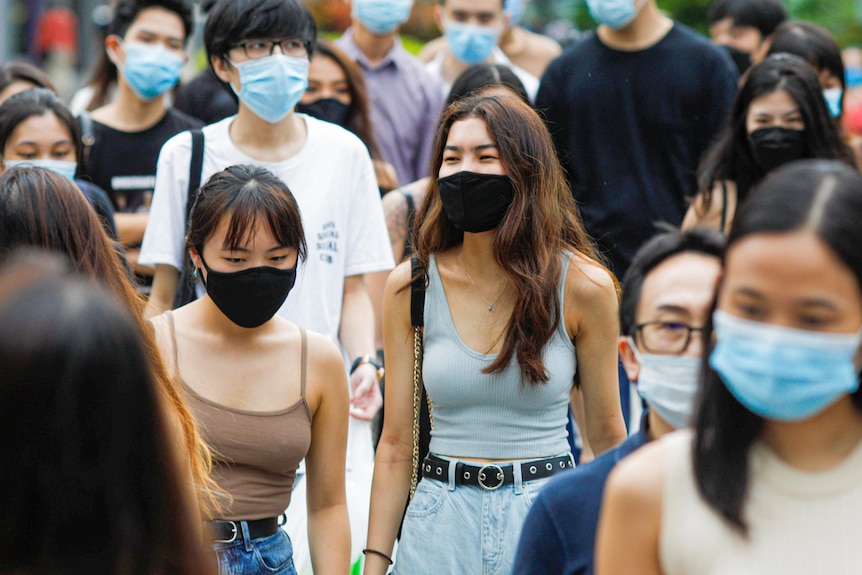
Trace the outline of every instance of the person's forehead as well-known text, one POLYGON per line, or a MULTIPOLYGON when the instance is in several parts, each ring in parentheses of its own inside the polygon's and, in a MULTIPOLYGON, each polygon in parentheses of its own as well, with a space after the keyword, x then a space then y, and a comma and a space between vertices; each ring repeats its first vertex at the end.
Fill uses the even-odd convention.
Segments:
POLYGON ((444 7, 449 11, 455 11, 475 13, 489 13, 498 14, 503 12, 503 4, 502 0, 446 0, 444 7))
POLYGON ((685 252, 666 259, 654 268, 645 276, 638 307, 638 321, 644 321, 651 318, 642 317, 662 309, 681 308, 697 314, 705 313, 714 296, 714 291, 720 271, 720 260, 716 257, 694 252, 685 252))
POLYGON ((182 19, 177 13, 161 7, 152 6, 141 10, 129 27, 126 33, 127 37, 130 33, 144 32, 154 34, 168 38, 182 40, 186 37, 186 33, 182 19))

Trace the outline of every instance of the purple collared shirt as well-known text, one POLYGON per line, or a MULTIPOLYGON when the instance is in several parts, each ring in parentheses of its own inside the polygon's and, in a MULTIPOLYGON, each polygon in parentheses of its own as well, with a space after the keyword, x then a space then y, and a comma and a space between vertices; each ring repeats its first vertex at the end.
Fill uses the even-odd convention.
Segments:
POLYGON ((439 116, 444 104, 440 80, 427 72, 420 61, 405 50, 399 38, 395 37, 395 44, 382 61, 373 67, 352 38, 352 28, 348 30, 334 43, 361 66, 369 96, 375 137, 385 160, 393 165, 397 173, 399 185, 404 185, 428 175, 431 159, 433 140, 439 116))

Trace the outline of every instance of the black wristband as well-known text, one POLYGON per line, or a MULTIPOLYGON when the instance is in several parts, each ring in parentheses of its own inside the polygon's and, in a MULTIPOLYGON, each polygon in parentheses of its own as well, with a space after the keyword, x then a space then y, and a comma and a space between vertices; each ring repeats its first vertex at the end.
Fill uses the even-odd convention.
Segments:
POLYGON ((352 375, 360 365, 365 364, 369 364, 373 366, 377 372, 378 377, 378 381, 382 378, 383 372, 383 366, 378 362, 370 355, 366 354, 355 359, 352 364, 350 368, 349 374, 352 375))
POLYGON ((369 553, 375 555, 379 556, 383 558, 387 561, 389 565, 392 565, 393 563, 392 559, 387 555, 382 552, 373 549, 367 548, 362 550, 363 555, 368 555, 369 553))

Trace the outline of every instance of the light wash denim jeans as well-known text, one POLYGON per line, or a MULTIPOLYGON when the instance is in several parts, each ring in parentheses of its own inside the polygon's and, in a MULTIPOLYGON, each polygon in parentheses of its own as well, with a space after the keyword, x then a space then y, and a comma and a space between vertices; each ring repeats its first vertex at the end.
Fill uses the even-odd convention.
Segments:
POLYGON ((457 485, 426 478, 422 478, 407 509, 393 569, 393 575, 447 574, 492 575, 510 575, 523 523, 534 498, 551 478, 545 478, 502 487, 492 491, 480 487, 457 485))
POLYGON ((275 534, 257 539, 248 540, 248 529, 246 521, 237 522, 242 529, 243 539, 229 543, 214 543, 213 547, 217 556, 219 567, 219 575, 296 575, 293 560, 293 549, 289 537, 280 527, 275 534))

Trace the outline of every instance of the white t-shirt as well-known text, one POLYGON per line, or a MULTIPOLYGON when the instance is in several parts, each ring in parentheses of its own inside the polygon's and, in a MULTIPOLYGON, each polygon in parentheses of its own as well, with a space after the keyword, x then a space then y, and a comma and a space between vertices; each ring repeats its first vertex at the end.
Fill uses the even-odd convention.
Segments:
MULTIPOLYGON (((394 264, 379 193, 368 151, 358 138, 343 128, 305 115, 299 115, 307 125, 307 141, 300 151, 289 159, 275 163, 258 161, 242 153, 230 139, 229 130, 234 116, 203 128, 205 145, 201 183, 205 182, 215 173, 231 165, 248 164, 265 167, 281 178, 293 193, 300 208, 308 250, 307 262, 299 267, 296 284, 278 313, 281 317, 328 336, 337 344, 345 277, 390 269, 394 264)), ((139 260, 144 265, 168 264, 180 270, 188 256, 184 248, 187 193, 191 156, 191 133, 183 132, 168 140, 162 148, 158 160, 154 195, 139 260)))
MULTIPOLYGON (((536 97, 540 82, 538 78, 527 71, 511 62, 505 54, 499 47, 495 46, 491 54, 492 64, 498 64, 506 66, 516 75, 523 85, 528 96, 531 102, 535 102, 536 97)), ((443 89, 444 98, 448 98, 451 87, 443 77, 443 62, 448 52, 447 48, 437 52, 434 58, 425 64, 425 69, 434 76, 442 80, 441 84, 443 89)))

